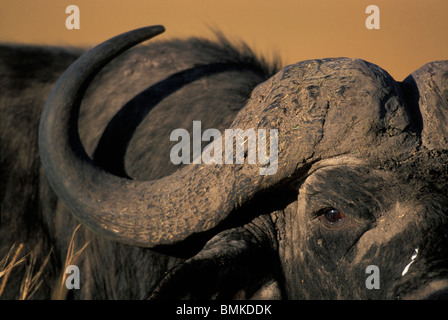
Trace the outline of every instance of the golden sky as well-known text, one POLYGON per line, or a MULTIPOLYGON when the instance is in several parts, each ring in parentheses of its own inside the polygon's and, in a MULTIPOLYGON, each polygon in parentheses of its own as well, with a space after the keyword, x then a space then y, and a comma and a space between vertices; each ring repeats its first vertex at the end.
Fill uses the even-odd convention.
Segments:
POLYGON ((199 36, 212 37, 212 27, 221 30, 231 39, 245 41, 257 51, 268 56, 277 53, 282 57, 285 65, 308 59, 344 56, 363 59, 377 64, 388 71, 395 79, 400 80, 424 64, 433 60, 448 59, 448 0, 442 0, 164 0, 0 0, 0 42, 14 42, 36 44, 92 46, 117 34, 142 26, 161 24, 168 30, 160 38, 199 36), (67 30, 64 22, 69 14, 65 14, 65 8, 72 3, 80 8, 80 30, 67 30), (368 16, 365 12, 368 5, 377 5, 380 10, 380 30, 368 30, 364 24, 368 16))

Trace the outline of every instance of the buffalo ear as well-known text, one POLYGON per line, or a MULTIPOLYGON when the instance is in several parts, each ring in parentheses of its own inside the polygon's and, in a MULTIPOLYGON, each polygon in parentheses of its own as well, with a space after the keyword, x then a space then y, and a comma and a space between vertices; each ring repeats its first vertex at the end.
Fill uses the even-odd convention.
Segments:
POLYGON ((405 84, 410 85, 413 90, 413 100, 418 102, 417 110, 421 115, 420 120, 422 128, 422 144, 427 148, 433 150, 448 150, 448 117, 448 60, 442 61, 434 61, 423 66, 414 72, 404 80, 405 84))
POLYGON ((247 299, 281 299, 282 296, 278 279, 278 264, 272 249, 255 239, 251 233, 242 227, 223 231, 210 240, 199 253, 176 267, 166 275, 150 295, 149 299, 247 299))

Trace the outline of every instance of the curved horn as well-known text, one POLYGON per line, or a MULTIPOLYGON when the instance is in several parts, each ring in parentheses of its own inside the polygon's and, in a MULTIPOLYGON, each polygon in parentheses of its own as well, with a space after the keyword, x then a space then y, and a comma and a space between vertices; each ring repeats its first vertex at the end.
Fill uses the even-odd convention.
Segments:
POLYGON ((153 26, 128 32, 111 39, 88 51, 69 67, 56 84, 48 98, 41 116, 39 131, 39 151, 46 175, 53 189, 71 212, 85 225, 100 235, 129 244, 149 247, 176 243, 183 240, 190 235, 211 229, 226 217, 239 202, 244 200, 254 192, 256 185, 250 186, 250 180, 241 175, 233 177, 233 170, 227 167, 227 172, 221 172, 212 166, 191 166, 172 175, 156 181, 135 181, 115 176, 103 170, 88 157, 80 140, 77 123, 81 101, 86 89, 93 78, 108 62, 125 50, 164 31, 163 26, 153 26), (240 192, 234 191, 234 185, 238 185, 240 192))
POLYGON ((245 203, 261 190, 268 188, 303 171, 311 163, 320 159, 349 153, 363 156, 373 154, 390 154, 392 148, 395 154, 406 153, 407 149, 415 145, 412 135, 406 132, 409 122, 406 111, 398 95, 398 87, 388 74, 379 68, 363 61, 343 58, 308 61, 289 66, 255 89, 250 100, 234 121, 231 128, 250 129, 278 129, 278 172, 272 175, 260 175, 261 164, 251 165, 226 164, 218 165, 190 165, 170 176, 154 181, 135 181, 111 175, 95 165, 85 152, 80 140, 77 128, 77 121, 81 99, 93 76, 106 64, 122 51, 163 31, 162 26, 139 29, 116 37, 89 51, 73 64, 59 80, 49 97, 42 113, 39 132, 39 146, 44 169, 54 190, 76 217, 87 226, 101 235, 130 244, 148 247, 178 243, 192 234, 209 230, 216 226, 236 208, 245 203), (393 125, 394 131, 387 132, 393 125))
POLYGON ((435 149, 440 151, 444 150, 448 150, 448 137, 447 133, 448 113, 448 60, 442 61, 434 61, 423 66, 414 72, 403 81, 410 84, 414 92, 414 99, 418 104, 417 108, 420 113, 422 124, 422 144, 429 149, 435 149))

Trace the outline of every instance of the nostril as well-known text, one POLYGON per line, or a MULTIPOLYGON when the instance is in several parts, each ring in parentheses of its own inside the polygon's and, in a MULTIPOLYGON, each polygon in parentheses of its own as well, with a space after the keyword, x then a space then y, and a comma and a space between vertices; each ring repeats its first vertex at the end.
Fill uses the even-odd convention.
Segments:
POLYGON ((438 280, 435 280, 408 294, 403 296, 403 299, 410 300, 448 300, 448 279, 442 279, 438 280))

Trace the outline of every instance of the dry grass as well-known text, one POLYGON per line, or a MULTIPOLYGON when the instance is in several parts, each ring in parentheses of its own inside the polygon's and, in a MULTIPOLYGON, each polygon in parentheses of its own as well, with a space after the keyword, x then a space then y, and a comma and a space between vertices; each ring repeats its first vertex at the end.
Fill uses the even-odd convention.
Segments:
POLYGON ((0 261, 0 279, 2 279, 0 287, 0 297, 1 297, 5 289, 8 280, 14 268, 27 261, 27 263, 17 299, 22 300, 32 299, 35 294, 43 282, 44 279, 43 272, 50 258, 51 252, 47 255, 38 269, 37 268, 37 258, 41 250, 42 244, 38 243, 35 248, 28 253, 19 258, 25 244, 21 243, 17 246, 13 245, 6 256, 0 261))
POLYGON ((45 268, 49 261, 52 252, 52 248, 46 256, 39 268, 35 271, 37 267, 37 258, 41 250, 42 245, 41 241, 29 254, 29 262, 27 265, 24 277, 21 284, 20 291, 19 300, 25 300, 32 299, 35 294, 43 282, 44 278, 42 275, 45 268))
MULTIPOLYGON (((42 243, 40 242, 29 252, 21 256, 24 247, 23 243, 13 245, 6 256, 0 260, 0 299, 4 292, 9 278, 15 268, 23 263, 26 263, 25 271, 20 285, 20 289, 18 293, 17 299, 22 300, 28 300, 33 298, 41 286, 45 278, 44 271, 54 250, 51 248, 49 253, 45 257, 39 267, 38 264, 38 257, 42 252, 42 243)), ((66 299, 68 291, 65 285, 67 275, 65 271, 68 266, 76 264, 80 256, 90 242, 85 243, 80 249, 75 251, 75 235, 81 225, 78 225, 74 230, 71 237, 68 249, 64 267, 61 272, 58 282, 53 291, 50 299, 59 300, 66 299)))
POLYGON ((0 298, 4 291, 7 282, 12 270, 26 260, 26 255, 18 260, 18 257, 23 248, 23 244, 21 242, 16 249, 16 244, 13 245, 6 256, 0 261, 0 279, 3 278, 0 285, 0 298), (12 258, 10 259, 11 254, 12 258))
POLYGON ((67 276, 65 272, 66 268, 70 265, 75 265, 82 252, 83 252, 90 242, 90 241, 86 242, 80 249, 75 252, 74 246, 74 241, 76 233, 81 225, 78 225, 74 230, 71 237, 66 257, 65 264, 60 277, 60 280, 53 293, 51 298, 54 300, 65 300, 67 296, 68 290, 65 284, 67 276))

